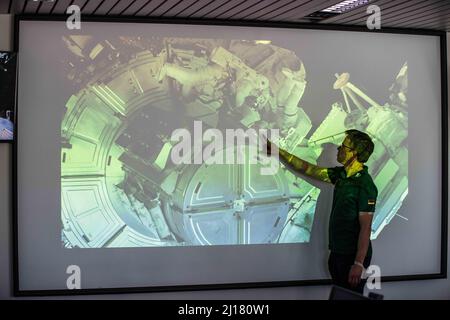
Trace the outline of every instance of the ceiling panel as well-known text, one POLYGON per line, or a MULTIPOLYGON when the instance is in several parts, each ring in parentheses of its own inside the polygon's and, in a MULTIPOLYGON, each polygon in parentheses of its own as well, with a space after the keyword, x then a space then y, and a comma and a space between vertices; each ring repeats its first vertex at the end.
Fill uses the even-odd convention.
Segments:
POLYGON ((183 1, 184 0, 166 0, 166 1, 152 11, 151 10, 150 15, 153 16, 158 17, 165 14, 173 9, 178 7, 183 1))
POLYGON ((242 4, 232 7, 234 8, 230 8, 227 10, 220 10, 220 14, 213 16, 213 18, 222 19, 230 19, 237 15, 242 14, 249 11, 250 9, 250 13, 255 11, 259 8, 261 8, 269 3, 272 3, 272 1, 262 0, 247 0, 242 4))
POLYGON ((137 16, 143 16, 152 15, 154 11, 158 10, 159 9, 169 2, 169 0, 152 0, 152 1, 146 4, 141 10, 136 13, 137 16))
POLYGON ((424 10, 418 15, 409 15, 401 16, 390 24, 392 26, 401 25, 406 26, 414 24, 419 24, 425 20, 429 20, 431 19, 436 20, 440 19, 444 15, 450 13, 450 1, 444 5, 437 8, 430 9, 424 10))
POLYGON ((113 15, 111 16, 119 15, 130 6, 133 3, 128 0, 119 0, 119 2, 115 4, 113 8, 109 11, 108 15, 113 15))
POLYGON ((24 12, 27 14, 34 14, 36 13, 39 6, 42 5, 42 2, 36 1, 26 1, 26 6, 25 4, 24 12))
POLYGON ((199 0, 195 2, 190 6, 185 8, 181 11, 174 15, 174 16, 178 17, 182 17, 187 18, 201 10, 209 5, 215 1, 213 0, 199 0))
POLYGON ((414 25, 415 27, 418 26, 426 26, 447 24, 450 20, 450 14, 446 13, 448 14, 443 15, 436 19, 433 19, 428 21, 420 22, 414 25))
POLYGON ((56 3, 56 0, 55 2, 45 1, 46 2, 42 2, 41 5, 38 9, 38 13, 41 14, 49 14, 51 10, 56 3))
POLYGON ((276 21, 280 20, 280 16, 282 17, 283 15, 292 10, 295 10, 302 6, 303 6, 309 2, 311 2, 307 0, 299 0, 295 1, 292 1, 289 3, 275 10, 273 10, 259 17, 258 20, 266 19, 270 19, 271 20, 276 21))
MULTIPOLYGON (((82 14, 88 14, 86 15, 95 14, 96 10, 106 1, 104 0, 89 0, 82 10, 82 14)), ((112 0, 108 0, 110 1, 112 0)))
POLYGON ((179 13, 194 5, 199 0, 182 0, 175 6, 171 8, 166 12, 165 11, 164 16, 170 17, 174 17, 175 16, 179 13))
POLYGON ((11 9, 11 13, 20 14, 24 8, 25 4, 25 0, 13 0, 10 7, 11 9))
POLYGON ((260 3, 256 5, 230 17, 230 19, 236 20, 243 19, 248 20, 252 20, 257 18, 265 14, 270 11, 278 9, 279 7, 284 5, 285 4, 292 2, 292 0, 283 0, 276 2, 269 0, 265 0, 260 3))
POLYGON ((253 4, 257 3, 257 1, 247 0, 229 0, 229 1, 222 5, 220 5, 205 13, 202 17, 202 18, 213 19, 225 13, 225 14, 229 11, 246 9, 247 8, 253 4))
MULTIPOLYGON (((54 14, 62 14, 66 13, 67 9, 71 4, 72 0, 59 0, 57 1, 56 1, 51 13, 54 14)), ((88 2, 90 2, 89 0, 88 2)))
POLYGON ((138 12, 144 7, 152 1, 150 0, 136 0, 133 2, 131 2, 131 5, 129 5, 119 14, 129 16, 133 16, 138 12))
POLYGON ((265 9, 265 8, 270 6, 274 4, 272 0, 249 0, 247 1, 250 5, 251 6, 244 8, 235 8, 226 12, 222 13, 218 18, 223 19, 242 19, 242 18, 250 15, 265 9))
POLYGON ((248 15, 244 18, 242 19, 251 20, 258 19, 263 16, 275 11, 284 6, 292 3, 296 1, 294 0, 281 0, 279 1, 271 1, 271 4, 264 7, 248 15))
POLYGON ((189 17, 196 18, 201 18, 206 14, 222 6, 227 6, 230 1, 234 1, 232 0, 215 1, 217 0, 210 2, 201 8, 190 15, 189 17))
POLYGON ((427 6, 434 6, 443 4, 448 3, 448 0, 422 1, 424 0, 410 0, 395 7, 385 8, 385 5, 380 6, 382 13, 382 23, 387 24, 392 23, 398 20, 399 16, 404 16, 408 14, 413 14, 420 15, 421 11, 425 10, 427 6))
MULTIPOLYGON (((390 27, 400 24, 406 25, 405 24, 412 20, 416 22, 420 21, 430 10, 434 10, 435 13, 439 13, 439 15, 433 17, 436 18, 441 14, 441 10, 444 10, 450 7, 450 1, 447 0, 443 1, 434 1, 432 0, 427 2, 426 6, 424 6, 424 1, 418 0, 404 0, 398 2, 395 4, 391 1, 384 3, 380 3, 379 5, 381 9, 381 21, 382 25, 390 27)), ((339 23, 352 24, 360 24, 366 22, 367 15, 359 15, 350 19, 340 20, 339 23)))
POLYGON ((275 22, 305 22, 327 24, 358 25, 364 25, 368 16, 366 10, 369 5, 374 4, 381 8, 381 22, 384 27, 421 28, 443 30, 448 30, 450 23, 450 0, 373 0, 366 4, 345 13, 324 19, 313 19, 306 17, 309 15, 340 2, 342 0, 56 0, 52 2, 48 0, 33 1, 29 0, 0 0, 0 14, 14 13, 12 14, 37 14, 48 15, 65 14, 66 8, 72 4, 80 6, 83 15, 110 16, 144 16, 174 18, 174 17, 190 19, 219 19, 240 21, 247 20, 275 22))
POLYGON ((10 3, 11 0, 3 0, 5 1, 0 1, 0 13, 7 13, 9 9, 10 3))
POLYGON ((97 9, 95 13, 97 15, 106 15, 113 9, 115 5, 119 3, 120 0, 107 0, 98 8, 97 9))

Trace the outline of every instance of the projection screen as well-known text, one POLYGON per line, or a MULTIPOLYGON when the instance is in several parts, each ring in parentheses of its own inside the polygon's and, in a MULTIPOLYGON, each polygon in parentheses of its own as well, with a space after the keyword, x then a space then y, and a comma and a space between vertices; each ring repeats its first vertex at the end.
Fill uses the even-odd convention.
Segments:
POLYGON ((211 288, 313 283, 328 284, 328 224, 334 185, 315 181, 287 170, 276 158, 264 155, 262 137, 269 136, 277 145, 310 162, 325 167, 336 167, 336 147, 342 143, 345 129, 357 129, 368 133, 375 142, 375 152, 366 164, 379 191, 371 234, 374 255, 371 263, 378 266, 385 280, 439 277, 446 262, 442 238, 446 232, 446 198, 441 195, 447 178, 442 145, 446 143, 445 94, 441 92, 446 61, 441 61, 441 33, 365 32, 345 30, 184 24, 83 21, 80 30, 68 30, 65 21, 42 21, 18 20, 17 46, 19 57, 17 115, 15 222, 16 234, 16 293, 66 292, 76 272, 80 277, 81 292, 146 290, 182 288, 211 288))

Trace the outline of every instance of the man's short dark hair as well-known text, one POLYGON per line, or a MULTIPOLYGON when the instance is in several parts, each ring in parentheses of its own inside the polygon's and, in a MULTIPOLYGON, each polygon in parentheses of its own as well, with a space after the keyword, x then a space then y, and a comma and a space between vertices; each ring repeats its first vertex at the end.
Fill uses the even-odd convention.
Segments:
POLYGON ((357 154, 357 160, 362 163, 365 163, 369 158, 373 152, 374 148, 374 144, 370 136, 363 132, 354 129, 344 131, 349 138, 353 145, 353 147, 357 154))

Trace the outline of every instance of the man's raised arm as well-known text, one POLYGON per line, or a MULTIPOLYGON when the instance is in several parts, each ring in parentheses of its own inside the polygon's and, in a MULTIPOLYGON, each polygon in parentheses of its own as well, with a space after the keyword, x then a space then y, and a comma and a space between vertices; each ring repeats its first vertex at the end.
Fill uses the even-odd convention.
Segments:
POLYGON ((331 183, 330 179, 328 175, 328 169, 310 163, 284 150, 278 149, 275 145, 274 149, 271 142, 267 139, 267 154, 270 155, 272 151, 279 150, 279 158, 290 170, 295 172, 304 174, 311 177, 322 181, 331 183))

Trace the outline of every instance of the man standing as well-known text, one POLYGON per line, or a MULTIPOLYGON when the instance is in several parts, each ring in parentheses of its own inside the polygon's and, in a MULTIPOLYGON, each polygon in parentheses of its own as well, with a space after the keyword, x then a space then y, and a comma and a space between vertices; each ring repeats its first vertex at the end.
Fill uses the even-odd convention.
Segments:
MULTIPOLYGON (((279 148, 279 158, 292 172, 305 174, 313 178, 334 184, 333 201, 329 225, 329 246, 330 254, 328 262, 329 270, 334 284, 358 292, 362 294, 366 281, 361 279, 364 269, 370 265, 372 254, 372 249, 370 239, 371 227, 378 191, 364 163, 368 160, 374 149, 374 145, 370 137, 366 134, 357 130, 347 130, 343 143, 338 147, 337 160, 342 166, 331 168, 325 168, 314 165, 291 154, 279 148)), ((267 151, 270 156, 272 150, 272 144, 268 140, 267 151)))

